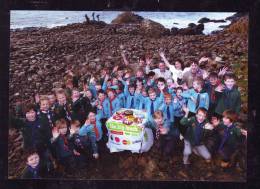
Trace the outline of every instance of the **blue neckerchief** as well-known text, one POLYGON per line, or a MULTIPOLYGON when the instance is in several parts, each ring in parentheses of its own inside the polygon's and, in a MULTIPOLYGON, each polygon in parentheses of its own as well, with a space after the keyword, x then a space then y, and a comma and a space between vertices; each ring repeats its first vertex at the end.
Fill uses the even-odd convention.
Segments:
POLYGON ((32 168, 32 167, 28 165, 28 167, 29 171, 33 173, 33 177, 34 179, 39 178, 40 178, 38 174, 39 170, 39 165, 38 165, 34 168, 32 168))
POLYGON ((230 130, 236 126, 233 124, 229 127, 226 126, 225 130, 224 128, 224 133, 223 137, 221 141, 221 143, 219 147, 219 150, 222 150, 224 146, 225 142, 226 142, 230 135, 230 130))
POLYGON ((200 143, 201 138, 204 125, 204 122, 200 123, 196 122, 198 121, 196 119, 195 134, 195 145, 199 145, 200 143))

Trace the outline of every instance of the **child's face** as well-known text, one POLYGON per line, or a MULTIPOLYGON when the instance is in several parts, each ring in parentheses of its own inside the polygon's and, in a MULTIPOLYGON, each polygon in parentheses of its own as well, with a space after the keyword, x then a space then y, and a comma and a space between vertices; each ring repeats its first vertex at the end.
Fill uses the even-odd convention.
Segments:
POLYGON ((141 66, 145 65, 145 61, 143 59, 139 59, 139 65, 141 66))
POLYGON ((113 78, 112 83, 112 85, 117 85, 118 83, 118 79, 117 78, 113 78))
POLYGON ((217 84, 217 78, 215 77, 210 77, 209 80, 211 85, 214 86, 217 84))
POLYGON ((100 84, 96 84, 95 87, 97 91, 101 89, 101 85, 100 84))
POLYGON ((149 93, 149 97, 151 100, 155 100, 156 98, 156 93, 155 92, 151 92, 149 93))
POLYGON ((80 97, 80 92, 76 90, 73 90, 72 93, 72 99, 79 99, 80 97))
POLYGON ((105 94, 101 93, 98 94, 98 98, 101 102, 102 101, 105 99, 105 94))
POLYGON ((134 94, 135 90, 135 88, 134 87, 130 87, 129 90, 130 94, 134 94))
POLYGON ((165 83, 160 81, 158 81, 157 86, 159 89, 164 89, 165 87, 165 83))
POLYGON ((193 83, 193 87, 196 91, 197 90, 201 89, 201 84, 200 86, 199 82, 195 81, 193 83))
POLYGON ((175 63, 175 67, 177 70, 181 70, 182 68, 182 66, 180 62, 176 61, 175 63))
POLYGON ((57 99, 59 104, 62 105, 66 104, 66 98, 65 94, 57 94, 57 99))
POLYGON ((228 126, 233 122, 229 121, 231 120, 226 117, 223 117, 223 123, 224 125, 228 126))
POLYGON ((59 128, 59 133, 62 135, 66 135, 67 131, 67 127, 61 127, 63 128, 59 128))
POLYGON ((90 112, 88 116, 88 120, 89 118, 90 122, 92 122, 92 123, 96 121, 96 116, 95 118, 96 114, 92 112, 90 112))
POLYGON ((176 96, 179 97, 181 97, 182 91, 183 90, 177 90, 176 92, 176 96))
POLYGON ((71 127, 72 128, 74 128, 75 133, 79 133, 79 131, 80 127, 77 126, 72 124, 71 127))
POLYGON ((29 121, 35 121, 36 119, 36 112, 33 110, 29 110, 31 111, 26 112, 26 119, 29 121))
POLYGON ((109 90, 108 95, 109 99, 113 99, 115 96, 114 92, 110 91, 109 90))
POLYGON ((143 77, 143 72, 141 71, 137 71, 136 73, 136 77, 143 77))
POLYGON ((124 73, 124 71, 122 70, 118 70, 117 74, 118 74, 119 77, 123 77, 124 73))
POLYGON ((167 85, 169 89, 173 84, 173 83, 172 79, 167 79, 167 85))
POLYGON ((92 95, 91 91, 87 90, 89 91, 86 91, 86 94, 87 98, 92 99, 92 95))
POLYGON ((228 89, 232 89, 235 84, 236 83, 234 79, 230 78, 231 79, 226 79, 224 82, 226 86, 228 89))
POLYGON ((138 80, 137 79, 136 84, 138 87, 142 86, 142 82, 138 80))
POLYGON ((142 96, 143 96, 147 97, 148 95, 146 91, 147 90, 142 90, 142 96))
POLYGON ((53 105, 55 103, 56 99, 55 95, 51 94, 53 95, 48 95, 50 105, 53 105))
POLYGON ((171 102, 173 100, 170 98, 165 98, 165 102, 168 106, 171 102))
POLYGON ((161 117, 157 117, 159 118, 155 118, 154 121, 155 121, 157 125, 159 125, 163 124, 163 118, 161 117))
POLYGON ((204 121, 206 118, 206 116, 202 111, 198 111, 197 115, 196 113, 196 118, 199 123, 205 122, 204 121))
POLYGON ((38 154, 36 153, 32 154, 27 158, 27 165, 28 165, 33 168, 36 168, 38 166, 40 159, 38 154))
POLYGON ((49 100, 43 100, 41 101, 40 102, 40 110, 43 111, 48 111, 49 107, 49 100))

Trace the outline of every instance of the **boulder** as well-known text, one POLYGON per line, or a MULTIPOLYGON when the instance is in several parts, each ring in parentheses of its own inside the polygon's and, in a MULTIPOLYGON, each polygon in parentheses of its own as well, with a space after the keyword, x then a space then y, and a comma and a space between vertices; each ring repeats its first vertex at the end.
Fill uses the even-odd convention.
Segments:
POLYGON ((113 20, 112 21, 111 23, 114 24, 119 24, 134 23, 140 23, 144 18, 140 16, 135 14, 132 12, 122 12, 124 13, 120 14, 113 20))

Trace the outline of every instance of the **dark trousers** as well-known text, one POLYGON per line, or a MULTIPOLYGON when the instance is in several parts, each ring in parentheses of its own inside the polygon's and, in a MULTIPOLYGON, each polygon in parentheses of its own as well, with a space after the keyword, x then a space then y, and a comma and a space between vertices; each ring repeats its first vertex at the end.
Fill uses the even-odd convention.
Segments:
POLYGON ((175 144, 176 145, 177 140, 175 136, 167 135, 160 135, 160 136, 156 144, 156 146, 159 150, 162 156, 171 156, 173 152, 175 144))
POLYGON ((174 121, 175 127, 177 127, 181 135, 184 136, 186 131, 186 127, 180 124, 180 119, 181 121, 182 117, 174 117, 174 121))
POLYGON ((102 126, 103 136, 106 136, 108 132, 107 127, 106 129, 106 124, 107 118, 104 118, 100 119, 102 126))

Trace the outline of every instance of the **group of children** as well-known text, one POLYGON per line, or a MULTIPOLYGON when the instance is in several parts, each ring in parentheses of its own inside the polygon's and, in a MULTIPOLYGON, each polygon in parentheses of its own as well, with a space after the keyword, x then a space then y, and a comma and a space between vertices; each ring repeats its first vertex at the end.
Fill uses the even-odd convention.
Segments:
POLYGON ((204 57, 199 61, 192 60, 189 67, 183 68, 182 60, 177 60, 174 65, 170 64, 162 51, 159 56, 163 59, 157 68, 151 70, 152 59, 142 56, 136 64, 130 64, 127 60, 126 55, 122 53, 124 65, 114 67, 111 73, 107 68, 102 69, 100 79, 86 74, 80 77, 69 70, 65 78, 64 87, 46 95, 35 95, 35 102, 24 106, 21 112, 16 112, 10 116, 10 125, 21 130, 23 134, 24 148, 27 154, 27 166, 21 178, 39 178, 44 177, 54 170, 57 165, 62 165, 68 173, 76 168, 83 167, 88 163, 90 158, 99 159, 98 147, 107 141, 108 133, 105 123, 113 114, 121 108, 137 109, 146 111, 148 115, 148 120, 145 126, 153 129, 155 140, 155 148, 161 151, 163 156, 174 156, 174 148, 178 142, 184 139, 183 163, 186 168, 190 165, 189 157, 192 152, 204 158, 207 162, 211 162, 212 156, 218 154, 222 158, 221 167, 227 167, 231 166, 230 159, 236 150, 242 135, 247 136, 247 131, 236 126, 236 121, 240 111, 241 102, 240 93, 236 85, 235 74, 227 72, 226 67, 218 73, 214 72, 209 72, 200 68, 200 63, 210 58, 204 57), (127 68, 134 65, 133 71, 127 68))

